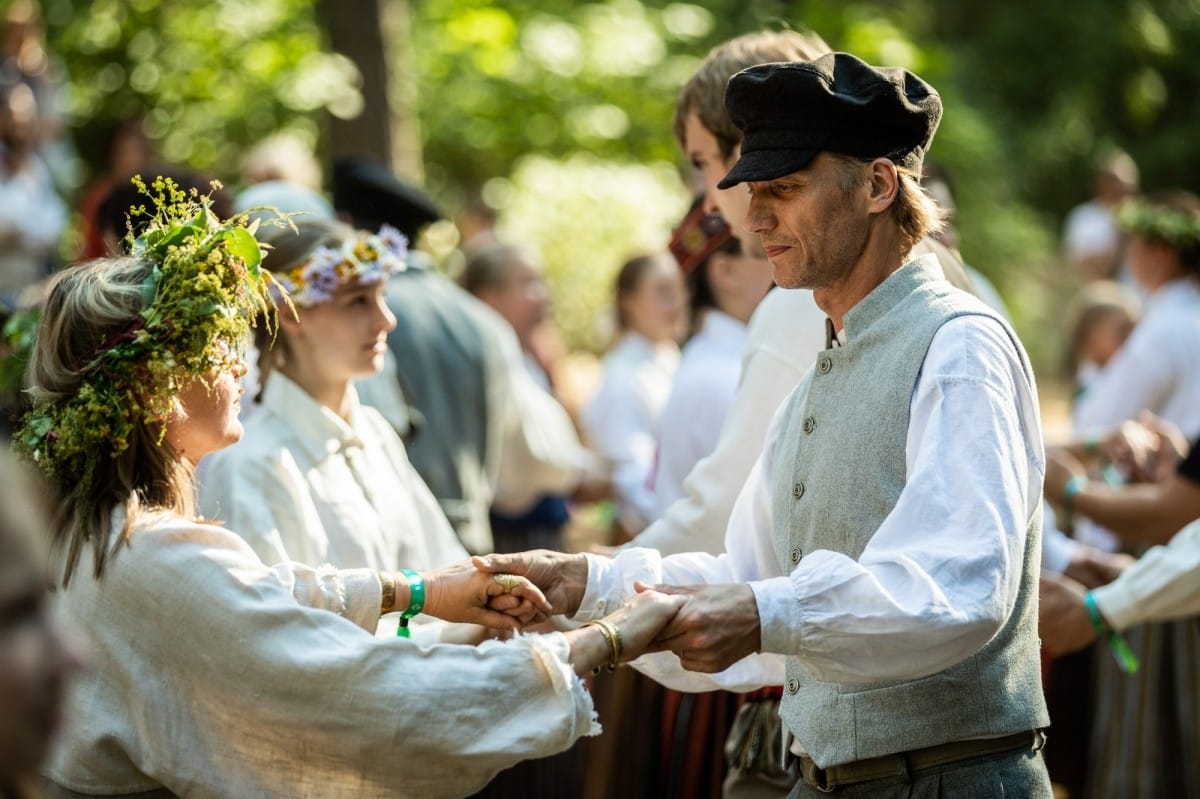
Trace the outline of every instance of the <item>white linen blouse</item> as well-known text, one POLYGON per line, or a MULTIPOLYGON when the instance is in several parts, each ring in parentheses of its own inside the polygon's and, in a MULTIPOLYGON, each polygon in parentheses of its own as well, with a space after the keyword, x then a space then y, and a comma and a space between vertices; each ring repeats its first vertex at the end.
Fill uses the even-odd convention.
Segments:
MULTIPOLYGON (((266 567, 242 538, 222 527, 164 514, 140 519, 99 580, 93 578, 90 548, 85 548, 70 584, 53 595, 55 612, 89 637, 89 667, 70 685, 63 728, 43 772, 57 785, 83 795, 126 795, 162 789, 192 799, 319 797, 354 799, 393 797, 463 797, 483 786, 495 773, 521 760, 566 750, 578 737, 599 733, 590 696, 568 662, 569 645, 561 633, 486 642, 476 647, 371 636, 379 617, 381 586, 374 570, 314 569, 291 562, 266 567)), ((124 516, 118 511, 112 528, 119 532, 124 516)))
POLYGON ((353 387, 346 421, 320 404, 283 374, 273 373, 267 382, 261 405, 247 421, 242 441, 207 457, 200 487, 200 508, 205 518, 218 520, 245 538, 265 564, 287 561, 392 571, 402 568, 430 570, 468 557, 432 494, 409 461, 397 433, 375 409, 360 404, 353 387))
POLYGON ((673 344, 656 345, 640 335, 628 331, 603 359, 604 371, 600 388, 584 408, 581 421, 589 443, 611 464, 613 485, 618 505, 618 517, 629 533, 637 533, 656 517, 657 507, 651 481, 658 446, 659 426, 679 361, 679 349, 673 344))

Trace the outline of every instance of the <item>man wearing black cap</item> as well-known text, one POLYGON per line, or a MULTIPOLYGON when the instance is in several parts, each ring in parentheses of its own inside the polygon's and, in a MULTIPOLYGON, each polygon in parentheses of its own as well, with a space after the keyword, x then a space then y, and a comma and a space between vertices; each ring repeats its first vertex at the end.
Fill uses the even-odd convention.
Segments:
POLYGON ((1011 329, 980 301, 950 286, 928 256, 910 260, 913 245, 938 223, 933 204, 918 187, 919 168, 941 116, 941 100, 931 86, 907 71, 873 67, 841 52, 807 62, 752 66, 729 81, 726 106, 744 136, 740 157, 721 185, 747 184, 751 198, 744 226, 760 236, 781 287, 809 287, 828 318, 827 347, 780 410, 731 519, 723 558, 688 553, 665 558, 641 548, 615 556, 494 558, 489 568, 527 573, 577 619, 588 620, 633 592, 635 580, 691 597, 659 640, 668 653, 639 660, 639 668, 671 685, 697 690, 706 685, 733 688, 754 687, 782 656, 787 674, 780 712, 801 777, 790 795, 803 798, 838 789, 842 796, 1052 796, 1040 749, 1048 719, 1042 698, 1036 620, 1043 466, 1038 408, 1029 362, 1011 329))

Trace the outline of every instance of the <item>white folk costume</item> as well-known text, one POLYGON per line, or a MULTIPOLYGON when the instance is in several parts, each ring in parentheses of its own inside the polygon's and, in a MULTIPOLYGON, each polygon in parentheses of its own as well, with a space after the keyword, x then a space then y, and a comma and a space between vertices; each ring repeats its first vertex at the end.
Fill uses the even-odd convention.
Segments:
POLYGON ((64 730, 44 773, 58 785, 82 795, 122 796, 157 790, 198 799, 241 797, 321 797, 350 799, 465 796, 515 762, 564 750, 580 736, 598 733, 590 697, 568 661, 568 643, 560 633, 468 646, 438 644, 425 647, 404 638, 374 638, 382 590, 375 570, 314 569, 294 563, 266 567, 241 537, 219 526, 162 516, 143 519, 97 581, 86 553, 68 587, 56 594, 56 610, 90 638, 90 665, 69 690, 64 730))
POLYGON ((285 561, 393 571, 402 568, 421 570, 439 567, 468 557, 433 496, 410 463, 398 435, 376 410, 360 404, 351 386, 347 420, 324 407, 286 376, 277 372, 268 376, 261 405, 246 423, 243 440, 208 457, 200 494, 203 516, 218 520, 245 538, 266 565, 285 561))

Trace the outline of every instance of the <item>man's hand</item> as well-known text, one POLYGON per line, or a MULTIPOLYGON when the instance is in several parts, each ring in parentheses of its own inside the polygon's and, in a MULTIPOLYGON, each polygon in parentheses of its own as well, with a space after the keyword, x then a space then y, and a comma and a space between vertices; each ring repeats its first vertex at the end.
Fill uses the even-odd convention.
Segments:
POLYGON ((1085 545, 1079 545, 1075 550, 1070 561, 1062 575, 1082 585, 1086 589, 1095 588, 1113 581, 1130 565, 1136 561, 1132 556, 1122 553, 1110 553, 1085 545))
POLYGON ((686 596, 688 600, 658 636, 649 651, 671 650, 678 656, 683 667, 689 670, 706 673, 719 672, 761 648, 761 631, 756 598, 747 584, 729 584, 694 586, 645 586, 637 584, 638 591, 652 589, 661 593, 686 596))
POLYGON ((1048 449, 1046 453, 1045 478, 1043 493, 1046 499, 1058 505, 1062 504, 1065 492, 1066 484, 1075 476, 1088 476, 1083 464, 1064 450, 1058 450, 1048 449))
POLYGON ((550 612, 556 615, 573 615, 578 609, 587 585, 588 566, 584 554, 573 555, 547 550, 533 550, 524 553, 498 554, 471 558, 475 568, 486 574, 499 574, 504 573, 521 575, 541 589, 550 604, 550 612))
POLYGON ((1055 658, 1084 648, 1094 640, 1096 635, 1084 603, 1085 590, 1084 586, 1066 577, 1043 573, 1039 588, 1039 632, 1043 648, 1055 658))

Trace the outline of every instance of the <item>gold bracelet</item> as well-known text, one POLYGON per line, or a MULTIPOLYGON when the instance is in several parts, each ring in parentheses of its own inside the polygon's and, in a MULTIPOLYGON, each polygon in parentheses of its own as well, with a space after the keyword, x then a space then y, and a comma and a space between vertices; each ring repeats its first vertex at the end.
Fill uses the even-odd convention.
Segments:
POLYGON ((387 613, 395 610, 396 598, 396 585, 394 577, 389 572, 379 571, 378 575, 381 585, 382 590, 381 599, 381 613, 387 613))
MULTIPOLYGON (((620 633, 615 626, 603 620, 587 621, 584 626, 594 626, 601 630, 609 644, 610 656, 607 667, 610 672, 614 671, 619 664, 623 648, 620 633)), ((593 674, 598 674, 602 666, 598 666, 593 670, 593 674)))

